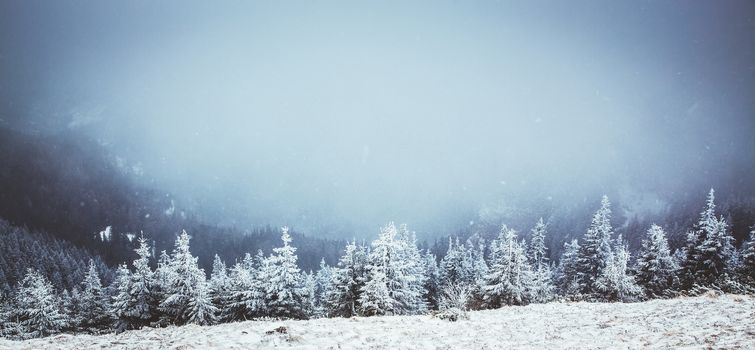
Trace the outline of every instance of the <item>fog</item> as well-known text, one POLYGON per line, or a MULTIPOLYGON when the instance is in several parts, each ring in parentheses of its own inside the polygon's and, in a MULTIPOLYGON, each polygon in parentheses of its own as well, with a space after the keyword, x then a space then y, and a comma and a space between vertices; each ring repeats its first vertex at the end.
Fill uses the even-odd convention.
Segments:
POLYGON ((755 191, 755 6, 752 2, 631 1, 524 2, 354 2, 306 1, 297 2, 1 1, 0 6, 0 125, 33 132, 63 132, 95 138, 123 161, 139 181, 177 194, 177 206, 192 207, 210 222, 233 225, 290 224, 307 233, 336 236, 371 235, 386 221, 408 222, 420 234, 447 233, 480 220, 496 220, 513 206, 536 218, 568 205, 598 206, 601 194, 608 194, 626 212, 659 215, 676 196, 692 196, 701 203, 708 188, 752 198, 755 191))

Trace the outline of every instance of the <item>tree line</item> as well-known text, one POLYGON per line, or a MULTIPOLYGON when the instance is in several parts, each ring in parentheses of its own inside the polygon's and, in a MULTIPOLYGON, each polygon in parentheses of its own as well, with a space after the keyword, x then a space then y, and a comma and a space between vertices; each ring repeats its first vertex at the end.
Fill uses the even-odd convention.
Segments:
POLYGON ((449 239, 447 252, 439 261, 430 251, 418 249, 415 235, 404 225, 387 224, 370 244, 353 241, 347 244, 338 263, 331 267, 322 260, 317 271, 303 272, 297 263, 297 252, 287 226, 281 229, 281 244, 266 255, 261 251, 246 255, 229 266, 216 254, 209 277, 190 250, 190 235, 184 231, 177 237, 171 254, 163 250, 157 258, 156 270, 150 267, 152 248, 146 238, 140 236, 135 258, 129 266, 119 265, 110 284, 103 287, 100 269, 94 259, 90 261, 82 282, 70 289, 56 289, 45 274, 34 268, 29 269, 13 291, 0 296, 0 335, 22 339, 64 332, 96 333, 191 323, 202 325, 269 318, 282 319, 423 314, 433 311, 488 309, 563 300, 628 302, 695 294, 712 289, 731 293, 753 293, 755 289, 755 229, 738 249, 735 245, 724 217, 716 215, 715 195, 712 189, 698 221, 689 231, 686 245, 672 253, 664 229, 656 224, 649 227, 634 260, 622 236, 615 237, 611 221, 611 204, 605 195, 582 239, 565 242, 562 255, 557 264, 549 260, 545 243, 549 225, 541 218, 524 240, 514 229, 502 225, 499 235, 488 244, 482 239, 449 239))

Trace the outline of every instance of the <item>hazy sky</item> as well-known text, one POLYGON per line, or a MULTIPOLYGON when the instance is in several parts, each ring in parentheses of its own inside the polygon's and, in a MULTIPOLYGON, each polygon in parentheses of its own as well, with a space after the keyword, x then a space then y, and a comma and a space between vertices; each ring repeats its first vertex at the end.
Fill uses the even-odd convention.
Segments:
POLYGON ((517 2, 457 1, 398 2, 324 1, 1 1, 0 10, 0 124, 43 130, 77 130, 97 138, 130 163, 141 166, 147 179, 199 203, 208 216, 238 223, 290 223, 309 230, 373 230, 388 220, 407 221, 420 231, 447 229, 476 218, 481 208, 524 196, 533 201, 599 201, 598 194, 655 193, 668 197, 688 190, 704 194, 709 186, 753 192, 755 179, 755 3, 749 1, 525 1, 517 2))

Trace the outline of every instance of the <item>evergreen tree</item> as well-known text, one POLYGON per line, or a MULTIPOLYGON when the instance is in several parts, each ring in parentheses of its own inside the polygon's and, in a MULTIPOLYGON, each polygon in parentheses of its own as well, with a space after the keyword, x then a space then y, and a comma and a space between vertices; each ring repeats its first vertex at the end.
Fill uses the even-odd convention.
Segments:
POLYGON ((193 290, 188 303, 188 323, 191 323, 201 325, 209 325, 214 324, 217 320, 217 314, 219 309, 213 304, 211 294, 206 281, 201 278, 193 290))
POLYGON ((447 252, 439 264, 439 278, 441 287, 469 283, 469 273, 466 268, 465 263, 466 250, 464 246, 460 244, 458 239, 449 238, 449 243, 447 252))
POLYGON ((503 225, 498 239, 492 242, 491 263, 490 270, 483 283, 484 301, 488 308, 498 308, 504 305, 523 305, 530 302, 529 288, 532 277, 531 268, 527 260, 525 250, 521 242, 517 241, 515 231, 503 225))
POLYGON ((545 245, 546 225, 541 217, 531 231, 531 237, 528 252, 528 257, 535 268, 540 266, 549 264, 548 263, 547 249, 545 245))
POLYGON ((61 300, 55 293, 53 286, 43 275, 32 269, 28 269, 26 275, 18 286, 15 298, 14 310, 10 317, 15 320, 14 333, 17 332, 19 337, 24 339, 41 337, 57 333, 66 326, 67 322, 66 315, 61 313, 61 300))
POLYGON ((642 247, 637 262, 637 283, 644 288, 647 297, 653 298, 665 295, 676 283, 676 277, 675 273, 678 268, 670 252, 667 239, 666 234, 660 226, 653 224, 647 232, 647 237, 642 242, 642 247))
POLYGON ((260 249, 255 256, 247 253, 242 262, 235 264, 230 273, 230 285, 227 293, 223 298, 223 308, 221 318, 226 321, 245 320, 254 318, 264 316, 266 308, 265 299, 264 282, 262 273, 264 269, 263 265, 267 263, 260 249))
POLYGON ((272 249, 274 253, 267 258, 262 273, 263 288, 268 315, 272 317, 307 319, 306 309, 308 301, 304 275, 297 265, 296 248, 290 245, 292 240, 288 232, 288 227, 282 227, 282 236, 283 246, 272 249))
POLYGON ((216 253, 213 262, 212 270, 208 284, 209 291, 213 304, 220 310, 226 307, 226 298, 229 296, 231 288, 231 282, 226 265, 216 253))
POLYGON ((706 205, 694 230, 687 235, 686 258, 680 272, 684 288, 691 288, 696 284, 704 286, 723 285, 728 283, 733 274, 733 268, 730 264, 734 253, 733 238, 729 235, 725 219, 715 217, 715 203, 714 190, 711 189, 707 198, 706 205))
POLYGON ((440 292, 439 281, 439 273, 435 255, 428 251, 426 251, 424 257, 425 282, 424 287, 425 292, 423 298, 426 302, 429 308, 436 310, 438 309, 440 292))
POLYGON ((740 253, 742 260, 740 267, 740 274, 742 278, 743 282, 755 288, 755 227, 750 232, 748 240, 743 243, 742 248, 742 252, 740 253))
POLYGON ((413 235, 410 234, 405 225, 401 226, 399 231, 392 222, 382 229, 379 238, 372 243, 372 249, 368 261, 369 280, 363 288, 360 302, 364 309, 363 313, 371 315, 392 314, 418 314, 427 311, 427 306, 422 297, 424 293, 424 265, 413 235), (379 286, 375 283, 386 283, 386 287, 379 286))
POLYGON ((596 287, 601 294, 602 298, 611 301, 633 301, 642 293, 642 289, 636 284, 634 278, 628 274, 628 263, 630 255, 622 241, 621 236, 617 240, 616 246, 609 256, 606 266, 601 271, 601 273, 595 283, 596 287))
POLYGON ((313 317, 324 317, 327 315, 326 302, 327 295, 331 293, 332 287, 331 281, 334 269, 327 265, 324 259, 321 258, 320 267, 315 277, 315 288, 313 301, 314 303, 314 308, 313 317))
POLYGON ((591 224, 585 236, 583 245, 580 246, 578 262, 578 271, 580 282, 582 288, 581 293, 587 295, 601 294, 595 283, 605 267, 611 254, 611 237, 613 230, 610 221, 611 214, 610 203, 607 196, 603 196, 601 203, 601 207, 593 216, 591 224))
POLYGON ((160 309, 169 319, 173 324, 180 325, 185 323, 191 319, 189 302, 199 293, 195 289, 203 287, 201 284, 205 283, 205 273, 197 266, 197 258, 191 255, 189 248, 190 236, 184 230, 176 241, 174 250, 166 269, 165 273, 167 277, 164 298, 160 303, 160 309))
POLYGON ((154 274, 149 266, 150 248, 146 240, 143 236, 138 239, 139 246, 135 251, 139 257, 133 261, 134 272, 131 276, 128 292, 129 298, 125 312, 123 316, 126 321, 129 328, 136 329, 140 328, 149 324, 157 319, 158 300, 153 292, 155 285, 155 281, 154 274))
POLYGON ((337 266, 332 270, 331 286, 325 296, 325 306, 329 317, 350 317, 355 316, 360 308, 359 302, 363 288, 367 279, 367 251, 364 246, 358 246, 354 240, 345 246, 345 253, 340 259, 337 266))
POLYGON ((575 299, 580 299, 581 292, 584 288, 581 284, 579 273, 579 255, 580 247, 577 239, 574 239, 570 242, 565 242, 563 251, 556 274, 557 286, 560 294, 567 297, 575 299))
POLYGON ((107 296, 103 290, 100 278, 93 260, 90 260, 88 270, 82 283, 82 288, 80 297, 81 311, 80 317, 81 321, 80 327, 85 330, 92 332, 97 332, 109 328, 111 319, 109 312, 110 307, 107 300, 107 296))
POLYGON ((121 264, 116 271, 116 276, 111 287, 113 293, 111 307, 109 311, 114 316, 114 324, 113 328, 118 332, 121 332, 127 329, 129 325, 129 318, 131 297, 130 292, 131 274, 125 264, 121 264))
POLYGON ((527 256, 533 269, 531 292, 533 302, 543 303, 551 300, 554 295, 554 288, 552 280, 552 273, 551 268, 548 262, 547 251, 545 244, 545 237, 547 233, 546 225, 541 217, 531 231, 531 238, 527 256))

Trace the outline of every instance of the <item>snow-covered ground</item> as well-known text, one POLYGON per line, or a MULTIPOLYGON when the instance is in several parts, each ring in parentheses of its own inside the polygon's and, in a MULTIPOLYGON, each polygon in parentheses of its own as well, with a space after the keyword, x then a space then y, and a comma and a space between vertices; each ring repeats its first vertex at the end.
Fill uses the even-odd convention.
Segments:
POLYGON ((706 348, 755 349, 755 297, 733 295, 709 296, 660 300, 632 304, 584 303, 554 303, 471 312, 468 320, 449 322, 430 316, 400 316, 342 319, 321 319, 306 321, 250 321, 206 327, 192 325, 159 329, 146 329, 102 336, 78 335, 61 335, 21 342, 0 339, 0 349, 248 349, 285 348, 308 349, 488 349, 533 348, 539 349, 566 348, 578 349, 601 348, 621 349, 626 348, 706 348), (284 326, 287 332, 283 334, 273 329, 284 326))

